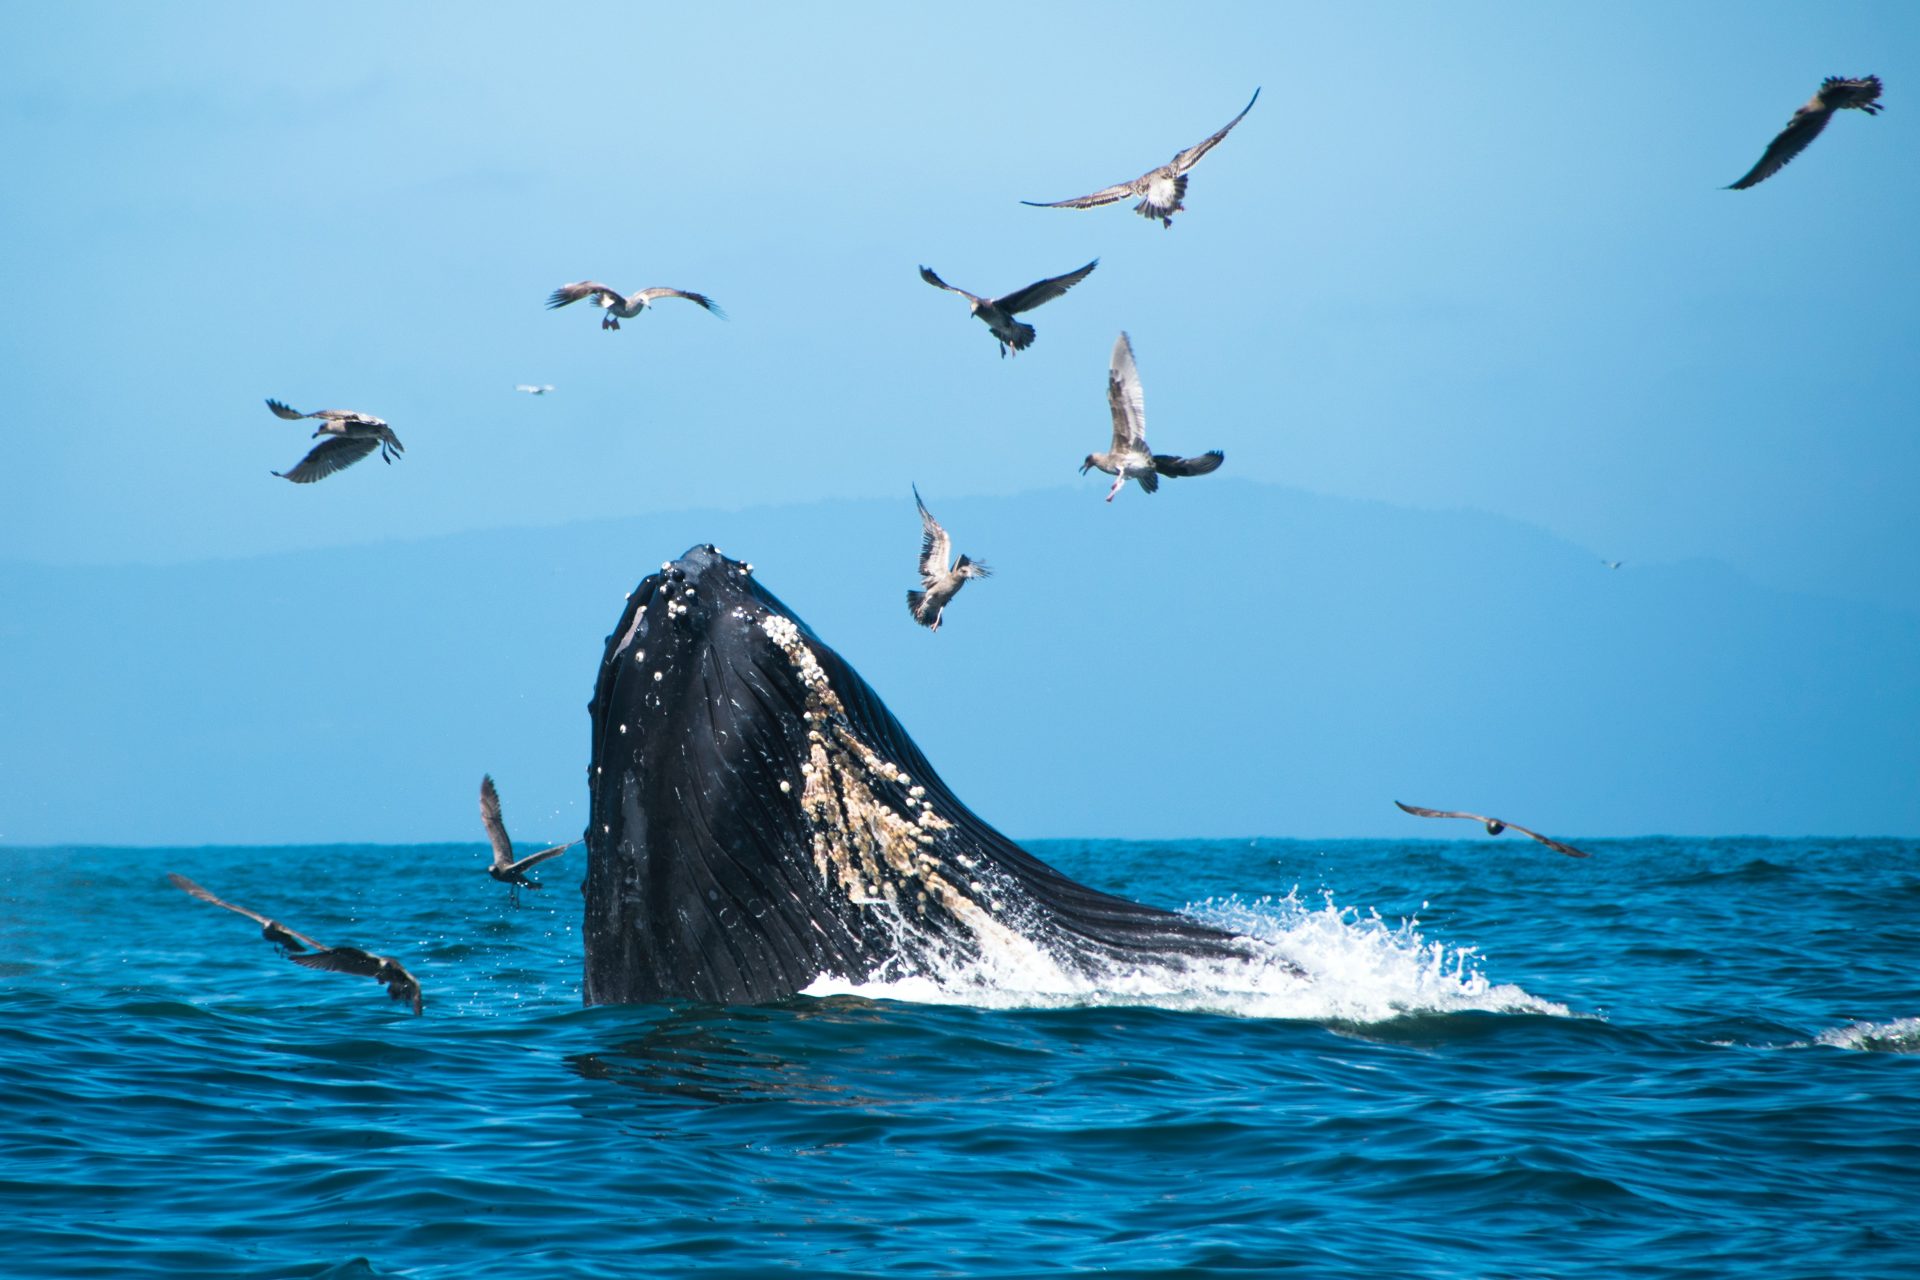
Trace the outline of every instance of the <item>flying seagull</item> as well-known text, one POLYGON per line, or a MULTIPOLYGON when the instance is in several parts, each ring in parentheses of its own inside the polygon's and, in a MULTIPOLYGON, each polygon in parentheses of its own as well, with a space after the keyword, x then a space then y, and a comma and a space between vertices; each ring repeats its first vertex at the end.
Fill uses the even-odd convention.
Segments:
POLYGON ((513 887, 516 902, 518 886, 540 889, 540 883, 525 876, 526 870, 548 859, 558 856, 571 847, 570 843, 547 848, 515 861, 512 843, 503 823, 499 798, 490 775, 484 775, 480 788, 480 815, 493 850, 493 860, 488 870, 491 877, 513 887))
POLYGON ((1617 570, 1622 566, 1624 562, 1620 560, 1609 560, 1602 558, 1600 562, 1605 567, 1611 570, 1617 570))
POLYGON ((561 286, 552 293, 545 304, 550 309, 556 309, 590 297, 605 311, 601 323, 603 329, 619 330, 619 319, 632 319, 649 309, 654 300, 666 297, 682 298, 694 303, 720 318, 725 319, 727 313, 709 298, 701 294, 667 287, 652 287, 624 296, 609 286, 594 281, 582 281, 561 286))
POLYGON ((1582 858, 1590 856, 1583 851, 1516 824, 1499 819, 1471 813, 1455 811, 1442 811, 1409 805, 1396 800, 1395 804, 1404 811, 1415 816, 1430 818, 1464 819, 1483 823, 1489 835, 1497 836, 1509 828, 1544 844, 1558 852, 1574 857, 1582 858))
POLYGON ((263 924, 262 935, 296 963, 308 968, 376 978, 386 985, 390 998, 409 1002, 415 1015, 422 1014, 424 1004, 418 981, 395 960, 353 947, 329 947, 246 908, 222 900, 187 878, 170 872, 168 880, 187 893, 209 903, 248 917, 263 924))
POLYGON ((1774 174, 1807 147, 1824 129, 1835 111, 1843 109, 1860 109, 1873 116, 1883 108, 1876 103, 1882 93, 1882 81, 1871 75, 1863 78, 1828 77, 1811 100, 1797 109, 1787 125, 1772 141, 1761 158, 1746 175, 1730 185, 1729 189, 1742 190, 1756 185, 1774 174))
POLYGON ((971 314, 982 320, 1000 342, 1000 354, 1004 359, 1010 348, 1017 353, 1033 343, 1036 331, 1032 326, 1012 319, 1014 314, 1032 309, 1059 297, 1086 277, 1099 264, 1096 259, 1076 271, 1039 281, 997 299, 987 299, 947 284, 935 272, 923 265, 919 268, 922 279, 935 287, 958 294, 969 300, 971 314))
POLYGON ((514 389, 518 392, 526 393, 535 396, 543 396, 556 390, 552 384, 543 385, 517 384, 514 389))
POLYGON ((1084 474, 1093 467, 1116 477, 1104 500, 1111 502, 1128 478, 1135 479, 1149 495, 1157 491, 1160 475, 1172 478, 1202 475, 1216 470, 1224 460, 1224 452, 1216 450, 1194 457, 1152 454, 1144 437, 1144 407, 1143 396, 1128 335, 1122 330, 1113 348, 1109 380, 1109 396, 1113 427, 1111 451, 1087 455, 1079 471, 1084 474))
POLYGON ((289 471, 271 473, 295 483, 312 483, 343 469, 379 450, 384 461, 390 464, 405 449, 385 420, 355 411, 332 409, 303 414, 270 397, 265 403, 277 417, 286 420, 316 419, 321 423, 311 438, 330 437, 312 448, 303 460, 289 471))
POLYGON ((986 564, 972 560, 963 554, 948 568, 952 545, 950 536, 931 514, 918 494, 916 484, 914 494, 923 525, 923 542, 919 560, 919 570, 924 590, 908 590, 907 601, 911 614, 918 623, 937 633, 945 608, 969 578, 986 578, 993 572, 986 564))
POLYGON ((247 917, 262 925, 261 937, 285 954, 310 950, 325 950, 322 944, 263 915, 219 898, 188 878, 176 873, 169 873, 167 878, 174 885, 190 895, 211 904, 247 917))
POLYGON ((1182 210, 1188 182, 1187 174, 1207 152, 1220 143, 1251 109, 1259 94, 1258 87, 1246 107, 1222 128, 1194 146, 1175 155, 1171 161, 1134 179, 1082 197, 1054 202, 1021 201, 1033 207, 1071 208, 1080 209, 1092 208, 1135 197, 1141 197, 1133 211, 1148 219, 1161 219, 1164 228, 1170 228, 1173 214, 1182 210))

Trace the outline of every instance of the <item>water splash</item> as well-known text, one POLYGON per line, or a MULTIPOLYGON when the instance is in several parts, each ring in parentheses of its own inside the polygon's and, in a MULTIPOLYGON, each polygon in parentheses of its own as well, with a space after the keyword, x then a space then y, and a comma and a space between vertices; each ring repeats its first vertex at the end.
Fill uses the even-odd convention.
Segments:
POLYGON ((1920 1017, 1910 1017, 1883 1023, 1857 1022, 1822 1032, 1815 1038, 1815 1043, 1841 1049, 1901 1053, 1920 1053, 1920 1017))
POLYGON ((1252 940, 1252 955, 1243 959, 1208 961, 1148 959, 1087 975, 1064 969, 1036 950, 998 951, 938 966, 932 975, 880 976, 859 983, 828 975, 806 988, 806 995, 848 995, 931 1004, 960 1004, 989 1008, 1143 1006, 1251 1017, 1358 1023, 1378 1022, 1414 1013, 1509 1012, 1572 1016, 1565 1006, 1535 997, 1516 985, 1492 983, 1481 971, 1478 951, 1425 939, 1415 918, 1392 925, 1377 914, 1339 906, 1329 894, 1318 908, 1302 902, 1296 890, 1283 898, 1211 901, 1188 909, 1197 919, 1252 940))

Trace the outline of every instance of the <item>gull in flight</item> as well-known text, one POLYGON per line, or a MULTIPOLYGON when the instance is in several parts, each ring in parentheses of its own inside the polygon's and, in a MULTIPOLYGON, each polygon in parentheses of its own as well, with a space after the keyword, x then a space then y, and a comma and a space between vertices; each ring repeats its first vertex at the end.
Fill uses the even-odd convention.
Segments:
POLYGON ((1872 116, 1884 108, 1877 104, 1883 88, 1879 77, 1871 75, 1863 78, 1828 77, 1811 100, 1797 109, 1785 128, 1774 138, 1761 158, 1746 175, 1730 185, 1729 189, 1742 190, 1752 187, 1770 177, 1798 155, 1822 132, 1835 112, 1842 109, 1860 109, 1872 116))
POLYGON ((558 856, 571 847, 571 843, 550 847, 515 861, 512 842, 503 824, 499 797, 490 775, 483 775, 479 802, 482 821, 492 847, 493 859, 488 869, 489 875, 496 880, 511 885, 515 903, 519 887, 540 888, 540 883, 525 876, 526 870, 548 859, 558 856))
POLYGON ((1394 804, 1411 815, 1429 818, 1464 819, 1483 823, 1489 835, 1497 836, 1509 828, 1544 844, 1550 848, 1572 857, 1582 858, 1590 856, 1583 851, 1514 823, 1499 819, 1471 813, 1456 811, 1442 811, 1405 804, 1396 800, 1394 804))
POLYGON ((590 297, 605 311, 601 323, 603 330, 619 330, 621 319, 631 319, 650 309, 654 300, 667 297, 687 299, 723 320, 727 314, 709 298, 701 294, 667 287, 652 287, 624 296, 609 286, 594 281, 583 281, 564 285, 552 292, 545 305, 550 309, 556 309, 590 297))
POLYGON ((169 872, 168 881, 192 896, 262 923, 262 937, 272 943, 297 964, 307 968, 375 978, 386 986, 390 998, 408 1002, 416 1016, 422 1014, 424 1004, 418 981, 395 960, 353 947, 329 947, 247 908, 222 900, 184 876, 169 872))
POLYGON ((274 399, 267 399, 266 404, 277 417, 286 420, 316 419, 321 423, 311 438, 330 437, 312 448, 303 460, 287 472, 271 472, 276 476, 301 484, 315 482, 345 468, 379 450, 384 462, 390 463, 405 449, 385 420, 355 411, 331 409, 304 414, 274 399))
POLYGON ((923 525, 923 542, 919 560, 919 570, 924 590, 909 590, 906 596, 910 611, 916 622, 937 633, 942 621, 943 610, 969 578, 986 578, 992 573, 988 566, 962 555, 948 568, 952 549, 951 538, 926 508, 915 486, 914 494, 923 525))
POLYGON ((514 389, 518 392, 526 393, 535 396, 543 396, 556 390, 552 384, 543 385, 517 384, 514 389))
POLYGON ((1624 562, 1620 560, 1608 560, 1603 558, 1600 562, 1607 568, 1611 570, 1617 570, 1622 566, 1624 562))
POLYGON ((1133 211, 1150 220, 1157 218, 1169 229, 1173 214, 1184 209, 1183 199, 1188 185, 1187 174, 1207 152, 1220 143, 1251 109, 1260 94, 1258 88, 1247 106, 1222 128, 1199 143, 1175 155, 1171 161, 1136 178, 1078 198, 1053 202, 1021 201, 1034 207, 1087 209, 1135 197, 1141 197, 1133 211))
POLYGON ((1111 451, 1087 455, 1080 469, 1081 475, 1095 468, 1116 477, 1104 500, 1110 503, 1129 478, 1134 479, 1149 495, 1157 491, 1160 476, 1175 478, 1202 475, 1216 470, 1225 459, 1222 451, 1214 450, 1195 457, 1152 454, 1144 436, 1144 407, 1143 396, 1128 335, 1122 330, 1112 351, 1109 381, 1109 397, 1113 428, 1111 451))
POLYGON ((969 300, 970 313, 984 322, 1000 342, 1000 354, 1004 358, 1010 349, 1017 353, 1032 344, 1036 331, 1032 326, 1013 319, 1014 314, 1032 309, 1059 297, 1090 274, 1099 263, 1096 259, 1081 268, 1063 275, 1039 281, 996 299, 987 299, 947 284, 932 270, 922 265, 919 269, 922 279, 936 287, 959 295, 969 300))

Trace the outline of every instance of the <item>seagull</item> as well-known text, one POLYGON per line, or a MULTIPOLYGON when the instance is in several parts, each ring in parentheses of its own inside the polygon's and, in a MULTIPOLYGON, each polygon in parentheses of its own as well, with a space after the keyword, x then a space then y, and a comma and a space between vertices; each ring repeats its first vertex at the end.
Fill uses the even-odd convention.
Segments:
POLYGON ((917 622, 936 634, 941 624, 944 609, 968 579, 991 577, 991 569, 983 563, 972 560, 964 554, 948 568, 952 547, 950 536, 931 514, 918 494, 916 484, 914 494, 923 525, 923 542, 919 560, 919 570, 924 590, 908 590, 907 601, 911 614, 917 622))
POLYGON ((1774 174, 1807 147, 1824 129, 1835 111, 1843 109, 1860 109, 1872 116, 1884 108, 1876 104, 1882 92, 1882 83, 1877 75, 1861 78, 1827 77, 1813 98, 1796 110, 1786 127, 1774 138, 1761 158, 1747 174, 1727 189, 1743 190, 1756 185, 1774 174))
POLYGON ((1133 211, 1148 219, 1161 219, 1164 228, 1170 228, 1173 214, 1182 210, 1188 181, 1186 174, 1208 151, 1221 142, 1251 109, 1260 94, 1257 89, 1245 108, 1222 128, 1194 146, 1175 155, 1171 161, 1134 179, 1082 197, 1054 202, 1021 201, 1028 206, 1083 209, 1097 207, 1137 196, 1142 198, 1133 211))
POLYGON ((482 821, 492 847, 493 860, 487 871, 493 879, 512 886, 515 902, 519 886, 539 889, 540 884, 524 875, 527 869, 564 852, 571 847, 571 843, 550 847, 516 861, 511 840, 504 826, 499 799, 491 775, 483 775, 480 791, 480 810, 482 821))
POLYGON ((1032 344, 1036 331, 1032 326, 1012 319, 1014 314, 1035 308, 1060 296, 1087 276, 1098 264, 1097 258, 1078 270, 1034 283, 997 299, 987 299, 947 284, 932 270, 923 265, 919 269, 922 279, 935 287, 958 294, 969 300, 971 314, 985 322, 1000 343, 1000 354, 1004 359, 1010 348, 1017 353, 1032 344))
POLYGON ((543 396, 556 390, 552 384, 544 385, 516 384, 514 390, 536 396, 543 396))
POLYGON ((245 916, 262 925, 261 936, 285 955, 308 950, 320 951, 325 949, 322 944, 263 915, 219 898, 191 880, 176 873, 169 873, 167 878, 174 885, 192 896, 211 904, 245 916))
POLYGON ((603 330, 620 328, 619 320, 634 318, 649 309, 654 300, 665 297, 681 298, 693 302, 721 319, 726 319, 726 312, 709 298, 701 294, 667 287, 649 287, 626 297, 607 285, 591 281, 582 281, 561 286, 552 293, 545 304, 550 309, 556 309, 590 297, 606 312, 601 321, 603 330))
POLYGON ((1622 566, 1624 562, 1619 560, 1609 560, 1602 558, 1600 562, 1605 567, 1611 570, 1617 570, 1622 566))
POLYGON ((355 411, 332 409, 303 414, 270 397, 265 403, 276 416, 286 420, 317 419, 321 424, 311 437, 332 436, 313 448, 300 463, 288 471, 270 473, 296 483, 312 483, 343 469, 379 450, 384 461, 390 464, 405 449, 385 420, 355 411))
POLYGON ((1113 348, 1109 381, 1109 396, 1113 427, 1112 446, 1110 452, 1087 455, 1080 469, 1082 475, 1094 467, 1117 477, 1104 499, 1110 503, 1128 478, 1133 478, 1149 495, 1157 491, 1159 475, 1174 478, 1202 475, 1216 470, 1224 460, 1224 452, 1216 450, 1194 457, 1152 454, 1144 438, 1144 408, 1143 397, 1128 335, 1122 330, 1113 348))
POLYGON ((376 955, 355 947, 329 947, 246 908, 222 900, 187 878, 170 872, 168 879, 184 891, 207 902, 248 917, 263 924, 262 935, 296 963, 308 968, 375 978, 386 985, 390 998, 409 1002, 416 1017, 422 1013, 424 1004, 418 981, 402 966, 390 957, 376 955))
POLYGON ((1442 811, 1409 805, 1395 800, 1395 804, 1404 811, 1415 816, 1434 818, 1464 819, 1483 823, 1489 835, 1497 836, 1509 828, 1542 843, 1555 850, 1572 857, 1582 858, 1590 856, 1583 851, 1516 824, 1499 819, 1471 813, 1455 811, 1442 811))

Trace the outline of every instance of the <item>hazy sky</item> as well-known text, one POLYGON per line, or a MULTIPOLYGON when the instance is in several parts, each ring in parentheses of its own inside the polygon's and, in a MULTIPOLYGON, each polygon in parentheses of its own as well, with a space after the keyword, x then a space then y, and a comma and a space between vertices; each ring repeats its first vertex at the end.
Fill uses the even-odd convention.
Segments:
MULTIPOLYGON (((1230 474, 1330 495, 1514 517, 1634 567, 1709 558, 1776 590, 1823 593, 1920 615, 1920 375, 1920 6, 1739 3, 1683 5, 1363 4, 928 6, 10 5, 0 9, 0 274, 14 303, 0 317, 10 379, 0 483, 0 558, 59 564, 186 561, 699 507, 743 508, 820 497, 993 496, 1071 484, 1081 456, 1106 445, 1105 362, 1117 330, 1132 333, 1157 449, 1225 449, 1230 474), (408 452, 302 488, 271 478, 307 449, 306 432, 266 413, 268 395, 304 408, 357 407, 391 421, 408 452), (1186 210, 1167 231, 1118 205, 1087 212, 1025 208, 1132 177, 1224 124, 1258 87, 1259 105, 1194 172, 1186 210), (1755 190, 1727 191, 1824 76, 1873 72, 1888 83, 1883 116, 1844 112, 1806 154, 1755 190), (976 293, 1000 293, 1100 258, 1075 292, 1031 314, 1038 342, 1008 361, 959 300, 919 282, 920 263, 976 293), (672 301, 608 334, 589 308, 542 309, 554 286, 584 277, 710 293, 732 320, 672 301), (517 381, 558 386, 542 400, 513 393, 517 381)), ((1106 479, 1089 475, 1075 492, 1097 520, 1106 479)), ((1154 502, 1205 501, 1200 480, 1154 502)))

